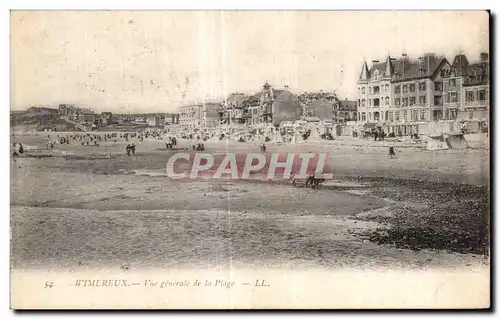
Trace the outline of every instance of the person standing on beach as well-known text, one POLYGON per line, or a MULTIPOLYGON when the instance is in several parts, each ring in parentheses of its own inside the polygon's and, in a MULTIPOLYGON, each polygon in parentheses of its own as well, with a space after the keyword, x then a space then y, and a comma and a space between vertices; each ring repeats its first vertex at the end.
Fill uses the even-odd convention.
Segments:
POLYGON ((393 146, 390 146, 389 149, 389 155, 391 159, 395 158, 395 151, 393 146))
POLYGON ((131 151, 131 147, 129 143, 126 147, 127 156, 130 156, 131 151))
POLYGON ((133 142, 130 147, 131 151, 132 151, 132 155, 135 155, 135 145, 133 142))

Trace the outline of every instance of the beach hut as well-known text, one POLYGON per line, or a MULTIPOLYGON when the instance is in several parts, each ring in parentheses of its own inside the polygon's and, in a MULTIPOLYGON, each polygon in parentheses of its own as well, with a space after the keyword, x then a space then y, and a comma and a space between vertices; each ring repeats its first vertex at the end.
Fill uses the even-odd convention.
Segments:
POLYGON ((311 128, 311 132, 308 138, 307 137, 307 141, 317 141, 321 140, 321 138, 319 134, 317 126, 312 126, 311 128))
POLYGON ((428 136, 427 145, 427 150, 443 150, 448 149, 450 148, 444 135, 442 134, 431 134, 428 136))
POLYGON ((297 131, 296 131, 293 136, 291 142, 291 144, 297 144, 302 141, 303 141, 302 135, 297 131))
POLYGON ((446 136, 447 138, 449 143, 448 144, 450 148, 457 149, 463 149, 468 148, 468 145, 466 140, 464 134, 460 133, 450 133, 446 136))
POLYGON ((277 130, 276 132, 275 130, 275 135, 273 141, 275 143, 283 143, 283 138, 279 130, 277 130))

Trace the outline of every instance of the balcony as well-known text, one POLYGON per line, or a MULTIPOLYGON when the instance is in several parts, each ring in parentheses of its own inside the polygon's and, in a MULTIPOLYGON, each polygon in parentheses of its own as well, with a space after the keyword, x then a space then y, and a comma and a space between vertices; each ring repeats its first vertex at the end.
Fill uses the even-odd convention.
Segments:
POLYGON ((442 105, 433 105, 431 106, 431 110, 442 110, 444 107, 444 105, 440 104, 442 105))
POLYGON ((464 105, 466 109, 467 108, 486 108, 489 104, 489 100, 483 100, 479 101, 465 101, 464 105))

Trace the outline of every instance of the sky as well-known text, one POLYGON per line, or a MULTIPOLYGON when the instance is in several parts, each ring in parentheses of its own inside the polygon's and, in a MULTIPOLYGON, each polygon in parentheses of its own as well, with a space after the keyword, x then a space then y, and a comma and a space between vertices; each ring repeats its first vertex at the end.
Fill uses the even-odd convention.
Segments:
POLYGON ((172 112, 186 104, 221 99, 233 92, 257 93, 266 81, 278 90, 287 85, 292 92, 335 91, 340 98, 356 99, 356 84, 364 59, 370 65, 372 60, 384 61, 388 54, 398 59, 403 53, 415 58, 426 52, 444 54, 451 64, 454 55, 461 52, 467 55, 470 62, 478 60, 480 52, 489 52, 489 15, 484 11, 269 11, 11 11, 11 110, 19 110, 34 106, 56 107, 61 103, 72 103, 93 109, 97 112, 108 111, 117 113, 150 112, 172 112))

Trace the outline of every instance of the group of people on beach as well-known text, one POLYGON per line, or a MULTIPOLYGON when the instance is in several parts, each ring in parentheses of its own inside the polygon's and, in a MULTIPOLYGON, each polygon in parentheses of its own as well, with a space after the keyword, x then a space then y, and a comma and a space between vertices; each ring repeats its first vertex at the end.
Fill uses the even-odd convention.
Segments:
POLYGON ((205 149, 205 147, 203 143, 198 143, 195 147, 195 145, 192 146, 192 150, 200 151, 204 151, 205 149))
POLYGON ((126 147, 127 156, 130 156, 132 152, 132 155, 135 155, 135 145, 133 142, 132 144, 128 144, 126 147))
POLYGON ((24 149, 21 143, 13 143, 14 153, 13 151, 13 156, 17 156, 22 154, 24 153, 24 149), (19 148, 16 148, 17 144, 19 145, 19 148))

